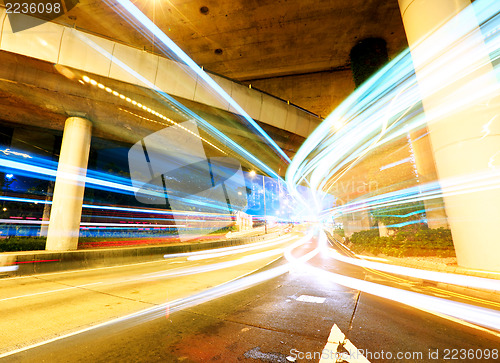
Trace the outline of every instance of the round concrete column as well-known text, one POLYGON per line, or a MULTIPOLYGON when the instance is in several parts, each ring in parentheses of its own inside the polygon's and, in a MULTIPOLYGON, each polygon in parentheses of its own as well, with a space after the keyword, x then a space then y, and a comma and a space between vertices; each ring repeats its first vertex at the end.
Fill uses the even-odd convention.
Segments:
POLYGON ((498 179, 500 164, 500 121, 497 116, 500 112, 498 86, 475 14, 468 0, 399 0, 400 8, 422 98, 438 176, 442 186, 445 204, 459 265, 469 268, 500 271, 500 189, 481 187, 480 183, 498 179))
POLYGON ((78 240, 81 217, 85 183, 84 179, 87 171, 87 166, 90 148, 92 123, 90 121, 79 117, 71 117, 66 120, 62 142, 56 178, 48 232, 47 237, 46 250, 58 250, 60 251, 77 249, 78 240))
MULTIPOLYGON (((438 180, 432 148, 430 142, 427 127, 409 134, 412 150, 418 175, 419 184, 425 184, 435 182, 438 180)), ((436 198, 423 201, 425 210, 428 227, 432 229, 443 228, 449 228, 444 207, 444 202, 442 198, 436 198)))

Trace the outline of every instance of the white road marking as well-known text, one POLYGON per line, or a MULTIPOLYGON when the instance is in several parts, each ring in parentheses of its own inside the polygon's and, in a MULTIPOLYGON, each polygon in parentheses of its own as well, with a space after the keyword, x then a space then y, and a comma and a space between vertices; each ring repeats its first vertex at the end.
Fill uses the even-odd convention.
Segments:
POLYGON ((320 363, 349 362, 354 363, 371 363, 361 353, 345 336, 335 323, 331 331, 326 344, 322 352, 323 352, 322 357, 319 362, 320 363), (343 346, 343 348, 349 353, 344 353, 338 352, 339 346, 343 346))
POLYGON ((100 270, 124 268, 134 266, 142 265, 147 264, 162 263, 164 264, 169 262, 163 259, 161 260, 149 261, 120 265, 101 267, 92 268, 75 270, 71 270, 61 271, 50 273, 37 274, 4 278, 0 281, 14 280, 15 279, 27 279, 42 275, 44 277, 62 274, 66 274, 100 270))
POLYGON ((326 298, 313 296, 307 295, 302 295, 295 300, 297 301, 307 302, 314 303, 325 303, 323 302, 327 299, 326 298))
POLYGON ((0 299, 0 301, 5 301, 20 298, 30 297, 39 295, 51 293, 58 292, 66 290, 75 289, 92 285, 100 284, 103 282, 95 282, 97 283, 92 283, 81 285, 73 286, 65 288, 52 290, 35 293, 28 294, 24 295, 15 296, 7 298, 0 299))
POLYGON ((343 353, 339 361, 340 362, 344 361, 354 363, 354 362, 359 363, 370 363, 370 361, 363 356, 358 349, 354 346, 350 340, 346 339, 344 342, 344 348, 351 354, 343 353))
MULTIPOLYGON (((204 290, 194 295, 207 295, 206 291, 212 292, 225 286, 230 286, 230 283, 248 278, 254 273, 258 274, 254 278, 247 281, 237 288, 234 287, 220 293, 213 293, 213 296, 208 295, 191 302, 193 296, 189 296, 151 307, 117 318, 112 319, 80 330, 65 334, 43 341, 0 354, 0 359, 41 346, 60 340, 64 339, 96 329, 133 318, 150 313, 163 312, 168 306, 172 312, 172 304, 176 305, 175 311, 189 307, 222 296, 222 293, 227 294, 241 290, 275 277, 290 271, 292 266, 289 264, 282 265, 277 267, 257 273, 257 271, 267 266, 280 259, 283 256, 278 256, 264 265, 213 287, 205 291, 204 290)), ((319 252, 315 250, 298 259, 293 259, 296 261, 306 261, 316 255, 319 252)), ((295 243, 288 247, 290 250, 296 247, 298 243, 295 243)), ((118 266, 96 268, 92 270, 113 268, 118 266)), ((159 261, 151 261, 149 262, 139 263, 130 265, 138 265, 146 263, 153 263, 159 261)), ((64 271, 63 273, 75 272, 73 271, 64 271)), ((89 270, 80 270, 84 272, 89 270)), ((303 241, 302 239, 297 242, 303 241)))

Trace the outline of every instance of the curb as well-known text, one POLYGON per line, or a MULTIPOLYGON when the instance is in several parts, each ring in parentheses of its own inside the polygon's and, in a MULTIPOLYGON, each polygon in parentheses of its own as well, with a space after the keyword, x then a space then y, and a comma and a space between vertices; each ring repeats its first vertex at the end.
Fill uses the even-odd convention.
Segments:
POLYGON ((177 244, 157 246, 126 247, 111 249, 96 249, 65 251, 42 251, 8 252, 0 253, 0 266, 8 267, 17 266, 16 270, 0 272, 0 278, 22 276, 73 270, 115 266, 136 263, 158 261, 164 260, 164 255, 178 253, 183 253, 237 246, 262 241, 266 239, 280 236, 287 233, 283 230, 262 235, 207 242, 202 242, 186 244, 177 244))
MULTIPOLYGON (((458 266, 447 266, 437 265, 430 262, 423 261, 418 263, 414 262, 402 261, 398 259, 393 259, 389 256, 383 256, 388 262, 380 262, 385 264, 410 268, 421 270, 453 274, 458 275, 471 276, 496 280, 500 280, 500 274, 488 271, 472 270, 458 266)), ((422 285, 429 285, 454 293, 474 297, 493 302, 500 303, 500 292, 472 287, 456 285, 449 283, 439 282, 422 279, 417 277, 405 276, 406 279, 422 285)), ((339 241, 338 236, 333 237, 334 243, 351 253, 355 255, 349 248, 339 241)))

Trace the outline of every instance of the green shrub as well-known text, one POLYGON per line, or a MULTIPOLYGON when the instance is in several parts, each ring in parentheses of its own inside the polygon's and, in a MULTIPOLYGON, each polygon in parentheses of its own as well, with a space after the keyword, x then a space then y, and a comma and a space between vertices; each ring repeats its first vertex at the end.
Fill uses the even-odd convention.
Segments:
POLYGON ((344 237, 345 236, 344 229, 338 228, 336 229, 335 230, 334 228, 333 233, 338 235, 342 237, 344 237))
POLYGON ((378 208, 371 211, 372 216, 375 221, 381 221, 385 226, 394 225, 410 221, 416 221, 420 220, 425 217, 423 202, 413 202, 409 203, 403 204, 397 206, 393 206, 378 208))
POLYGON ((46 239, 45 237, 8 237, 0 240, 0 252, 22 251, 43 250, 45 249, 46 239))
POLYGON ((396 229, 394 235, 386 237, 379 237, 379 233, 377 229, 368 230, 354 233, 349 240, 352 244, 351 249, 357 253, 385 254, 385 255, 398 257, 417 256, 427 256, 450 257, 455 256, 454 248, 450 230, 442 228, 436 229, 431 229, 426 226, 420 225, 411 225, 396 229))
POLYGON ((362 231, 354 233, 349 239, 352 243, 357 244, 370 244, 374 242, 377 238, 380 238, 379 233, 377 229, 372 229, 370 230, 362 231))
POLYGON ((234 232, 238 231, 238 227, 235 225, 231 225, 229 226, 223 227, 214 231, 213 231, 208 234, 221 234, 230 232, 234 232))

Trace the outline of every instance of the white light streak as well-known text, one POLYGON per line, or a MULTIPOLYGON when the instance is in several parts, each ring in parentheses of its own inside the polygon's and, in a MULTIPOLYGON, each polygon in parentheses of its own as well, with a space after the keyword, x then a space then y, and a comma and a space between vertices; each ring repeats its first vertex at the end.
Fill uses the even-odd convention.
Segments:
POLYGON ((431 281, 439 282, 472 288, 485 289, 495 291, 500 291, 500 280, 496 280, 471 276, 431 271, 381 263, 357 259, 344 256, 333 250, 329 249, 329 256, 337 260, 358 266, 405 276, 413 277, 431 281))
POLYGON ((420 309, 438 313, 494 330, 500 331, 500 312, 493 310, 457 302, 404 290, 378 284, 349 277, 326 271, 316 267, 308 266, 310 273, 316 272, 318 277, 322 277, 346 287, 364 292, 420 309))

